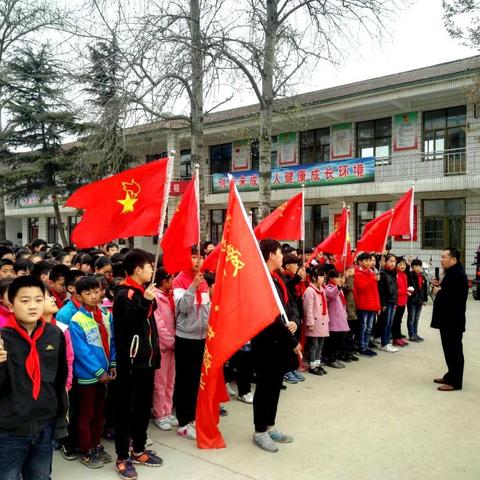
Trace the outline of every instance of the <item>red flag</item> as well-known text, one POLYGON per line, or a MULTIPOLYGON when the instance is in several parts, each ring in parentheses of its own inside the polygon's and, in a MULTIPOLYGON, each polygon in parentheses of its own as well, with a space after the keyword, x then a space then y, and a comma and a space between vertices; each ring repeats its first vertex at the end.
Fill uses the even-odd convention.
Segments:
POLYGON ((215 248, 215 249, 211 251, 209 255, 207 256, 202 265, 201 270, 203 272, 205 271, 216 272, 216 270, 220 254, 221 248, 222 243, 219 243, 215 248))
POLYGON ((224 401, 225 387, 223 377, 223 367, 225 362, 248 341, 272 322, 283 310, 270 274, 263 259, 256 239, 250 225, 240 198, 233 182, 231 182, 229 200, 218 267, 216 281, 212 303, 196 410, 196 423, 197 443, 199 448, 224 448, 225 443, 218 428, 219 416, 219 402, 224 401))
POLYGON ((363 234, 361 238, 357 243, 356 252, 374 252, 383 253, 388 237, 390 233, 390 229, 394 213, 393 209, 392 209, 385 212, 365 225, 363 234))
POLYGON ((347 251, 348 231, 348 220, 349 214, 347 209, 344 205, 342 212, 342 215, 338 224, 337 228, 320 243, 309 258, 306 265, 309 265, 314 258, 321 252, 325 252, 340 256, 343 258, 347 251))
POLYGON ((303 192, 301 192, 280 206, 258 224, 254 231, 258 240, 269 238, 280 240, 302 240, 302 231, 303 217, 302 213, 303 207, 303 192))
POLYGON ((397 236, 406 235, 410 235, 410 238, 413 238, 414 208, 414 190, 413 187, 401 197, 395 205, 393 218, 390 229, 390 235, 397 236))
POLYGON ((197 187, 198 183, 197 176, 195 173, 181 200, 161 241, 164 268, 171 274, 179 272, 183 270, 190 270, 192 266, 191 253, 191 247, 198 244, 200 236, 199 229, 199 215, 197 187))
POLYGON ((70 196, 65 205, 71 207, 85 210, 81 222, 77 225, 72 234, 72 242, 80 248, 85 248, 104 244, 116 238, 158 234, 162 205, 169 193, 164 189, 168 182, 167 173, 168 158, 164 158, 120 173, 105 179, 89 184, 78 189, 70 196))

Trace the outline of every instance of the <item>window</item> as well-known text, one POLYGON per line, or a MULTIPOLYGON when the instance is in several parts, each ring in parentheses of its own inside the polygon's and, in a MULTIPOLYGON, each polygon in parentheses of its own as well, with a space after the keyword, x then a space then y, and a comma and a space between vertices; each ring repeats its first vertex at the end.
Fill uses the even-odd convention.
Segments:
POLYGON ((385 202, 362 202, 356 204, 356 238, 357 242, 361 237, 366 224, 386 211, 391 208, 391 202, 387 201, 385 202))
POLYGON ((357 157, 363 158, 368 157, 385 158, 390 156, 391 136, 391 117, 381 119, 356 123, 357 157))
POLYGON ((185 150, 181 150, 180 155, 180 179, 183 180, 187 180, 191 179, 191 152, 190 148, 185 150))
POLYGON ((165 151, 160 153, 154 154, 150 154, 145 156, 146 163, 151 162, 155 160, 168 157, 168 153, 165 151))
POLYGON ((210 211, 211 218, 210 216, 211 222, 211 233, 210 238, 212 242, 216 243, 222 241, 223 230, 225 219, 226 209, 219 209, 215 210, 210 211))
POLYGON ((442 154, 446 150, 464 150, 466 143, 465 131, 466 121, 466 106, 460 106, 456 107, 424 112, 423 120, 424 136, 424 150, 426 154, 431 154, 425 159, 433 159, 442 158, 442 156, 438 157, 438 153, 442 154))
POLYGON ((36 239, 38 238, 39 232, 39 218, 37 217, 31 217, 33 218, 28 218, 28 236, 29 242, 31 242, 36 239))
POLYGON ((437 200, 423 200, 423 248, 441 249, 447 246, 453 246, 457 248, 461 251, 463 257, 465 246, 465 199, 439 199, 437 200))
POLYGON ((69 216, 67 220, 68 236, 70 243, 71 241, 71 239, 72 233, 74 229, 80 221, 81 217, 77 216, 69 216))
POLYGON ((224 173, 229 172, 231 167, 232 147, 231 142, 226 144, 218 145, 214 145, 210 147, 211 171, 212 174, 217 173, 224 173))
POLYGON ((329 212, 328 205, 305 205, 305 246, 314 247, 320 243, 329 233, 329 212))
POLYGON ((300 133, 300 163, 305 164, 327 162, 330 160, 330 128, 321 128, 323 129, 312 130, 300 133))
POLYGON ((47 239, 48 243, 57 243, 58 241, 58 234, 57 219, 54 217, 48 217, 47 220, 47 239))

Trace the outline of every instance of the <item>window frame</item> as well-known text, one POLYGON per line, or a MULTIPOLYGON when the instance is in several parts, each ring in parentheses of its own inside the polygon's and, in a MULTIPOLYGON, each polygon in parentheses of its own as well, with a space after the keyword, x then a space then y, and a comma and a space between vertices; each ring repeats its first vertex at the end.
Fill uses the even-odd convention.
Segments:
POLYGON ((387 159, 391 157, 392 153, 392 134, 393 128, 392 123, 392 117, 383 117, 378 119, 362 121, 363 122, 356 122, 355 131, 356 154, 357 158, 365 158, 373 156, 376 159, 387 159), (359 131, 364 124, 371 124, 371 129, 374 135, 362 138, 360 137, 359 131), (388 128, 389 130, 389 135, 379 135, 378 133, 380 122, 389 122, 388 128), (361 148, 373 148, 373 155, 366 155, 362 156, 361 148), (379 156, 377 153, 377 148, 381 148, 388 147, 388 154, 379 156), (360 142, 366 142, 366 146, 360 146, 360 142), (378 145, 379 141, 385 141, 384 144, 378 145), (371 147, 367 147, 368 143, 370 143, 371 147))
POLYGON ((320 163, 326 163, 331 161, 331 136, 330 127, 323 127, 315 129, 300 132, 300 164, 304 165, 320 163), (304 146, 304 140, 307 135, 311 135, 313 139, 311 146, 304 146), (306 161, 305 152, 307 149, 312 151, 312 157, 313 161, 306 161), (328 137, 328 143, 322 143, 321 139, 327 137, 328 137))

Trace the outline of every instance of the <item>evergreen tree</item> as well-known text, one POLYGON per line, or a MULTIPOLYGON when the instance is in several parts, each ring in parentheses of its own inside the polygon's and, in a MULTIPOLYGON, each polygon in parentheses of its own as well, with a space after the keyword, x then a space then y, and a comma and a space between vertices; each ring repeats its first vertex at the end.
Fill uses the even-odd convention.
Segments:
POLYGON ((68 195, 78 184, 78 180, 71 175, 71 158, 68 151, 61 145, 65 137, 77 133, 80 129, 76 114, 71 110, 65 97, 63 75, 61 68, 48 45, 43 45, 35 51, 31 46, 21 50, 7 63, 5 71, 8 81, 5 86, 8 91, 8 102, 6 106, 9 122, 2 134, 3 143, 15 153, 6 160, 6 168, 3 174, 5 182, 5 193, 8 199, 15 201, 33 194, 38 195, 41 200, 51 197, 55 212, 62 243, 66 245, 66 238, 59 211, 58 198, 68 195))

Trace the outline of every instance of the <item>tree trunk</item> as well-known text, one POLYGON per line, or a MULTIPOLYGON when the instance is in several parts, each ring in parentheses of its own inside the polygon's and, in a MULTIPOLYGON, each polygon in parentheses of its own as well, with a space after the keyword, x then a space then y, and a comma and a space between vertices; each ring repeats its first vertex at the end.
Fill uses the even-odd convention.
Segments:
POLYGON ((204 111, 203 90, 204 60, 204 51, 202 43, 200 27, 200 7, 199 0, 190 0, 190 14, 191 56, 192 94, 190 101, 191 105, 191 156, 192 170, 197 163, 199 166, 199 191, 200 213, 200 234, 202 239, 206 240, 208 232, 208 218, 207 211, 205 207, 205 180, 208 173, 207 167, 208 163, 203 156, 204 111))
POLYGON ((267 0, 267 25, 265 31, 265 49, 262 82, 262 97, 265 103, 261 105, 260 118, 259 159, 259 220, 263 219, 270 213, 271 203, 271 141, 274 91, 273 93, 273 84, 275 53, 276 39, 278 24, 277 0, 267 0))
MULTIPOLYGON (((5 205, 5 198, 3 188, 3 184, 0 187, 0 239, 6 239, 6 226, 5 205)), ((0 133, 3 133, 3 112, 0 106, 0 133)), ((4 151, 5 146, 2 142, 0 145, 0 152, 4 151)), ((0 86, 0 101, 1 101, 3 94, 2 88, 0 86)))
POLYGON ((61 243, 63 247, 67 246, 68 244, 62 219, 61 217, 59 205, 55 195, 54 197, 53 195, 53 206, 55 214, 58 232, 59 232, 61 243))

